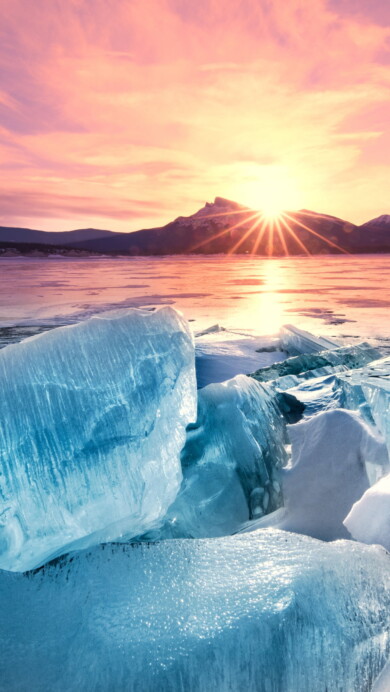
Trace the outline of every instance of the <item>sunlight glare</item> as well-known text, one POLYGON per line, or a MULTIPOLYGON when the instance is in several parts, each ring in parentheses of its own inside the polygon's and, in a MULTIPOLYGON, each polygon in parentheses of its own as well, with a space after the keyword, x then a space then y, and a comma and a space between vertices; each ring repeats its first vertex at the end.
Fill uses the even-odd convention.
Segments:
POLYGON ((278 220, 283 213, 284 209, 276 200, 269 200, 269 202, 263 203, 262 207, 261 207, 260 211, 263 217, 269 222, 278 220))
POLYGON ((282 165, 275 164, 271 165, 256 166, 248 164, 246 175, 240 182, 236 182, 232 191, 233 197, 252 209, 257 209, 268 219, 274 219, 279 217, 284 210, 295 210, 304 206, 302 196, 297 177, 293 175, 289 169, 282 165))

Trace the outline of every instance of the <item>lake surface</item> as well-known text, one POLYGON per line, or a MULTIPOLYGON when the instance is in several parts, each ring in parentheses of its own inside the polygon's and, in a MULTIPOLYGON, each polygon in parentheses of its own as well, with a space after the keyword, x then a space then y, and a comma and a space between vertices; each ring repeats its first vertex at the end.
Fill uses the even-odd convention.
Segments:
POLYGON ((385 353, 390 351, 390 255, 348 256, 332 256, 272 258, 241 256, 194 256, 153 258, 21 259, 0 259, 0 340, 3 345, 50 326, 69 323, 114 307, 173 305, 182 311, 187 318, 194 321, 193 328, 198 331, 217 323, 228 329, 258 335, 275 334, 283 324, 290 323, 319 335, 324 335, 352 343, 358 340, 367 340, 381 347, 385 353))

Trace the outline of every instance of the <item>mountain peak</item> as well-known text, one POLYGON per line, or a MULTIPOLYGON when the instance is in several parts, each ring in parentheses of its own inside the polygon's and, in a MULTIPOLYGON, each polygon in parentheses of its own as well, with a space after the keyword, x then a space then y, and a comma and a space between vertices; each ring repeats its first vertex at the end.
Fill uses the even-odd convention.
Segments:
POLYGON ((199 209, 194 213, 188 216, 180 216, 175 219, 175 222, 187 224, 189 222, 196 222, 208 220, 214 216, 216 220, 219 218, 221 223, 223 222, 222 217, 224 217, 225 224, 230 221, 229 216, 231 214, 237 214, 237 212, 251 212, 251 210, 247 207, 236 202, 222 197, 216 196, 213 202, 206 202, 204 206, 199 209))
POLYGON ((213 203, 206 202, 206 207, 210 207, 219 206, 225 207, 233 209, 245 209, 246 207, 234 201, 222 197, 216 196, 213 203))
POLYGON ((385 225, 390 227, 390 215, 386 214, 383 214, 363 224, 364 227, 379 226, 379 225, 383 226, 385 225))

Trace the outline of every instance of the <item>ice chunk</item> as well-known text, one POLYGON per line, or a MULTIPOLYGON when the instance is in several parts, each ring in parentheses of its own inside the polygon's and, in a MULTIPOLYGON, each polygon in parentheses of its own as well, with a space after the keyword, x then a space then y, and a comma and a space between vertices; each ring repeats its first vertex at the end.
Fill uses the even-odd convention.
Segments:
MULTIPOLYGON (((365 342, 356 346, 342 347, 332 350, 292 357, 266 368, 263 368, 250 375, 259 381, 269 382, 271 387, 277 392, 287 392, 304 405, 304 415, 308 417, 324 410, 343 407, 348 408, 357 408, 357 406, 351 406, 351 402, 347 402, 343 386, 337 376, 339 373, 346 372, 348 378, 355 368, 360 374, 362 367, 375 361, 380 353, 365 342)), ((366 418, 372 423, 374 422, 370 413, 366 418)))
POLYGON ((390 552, 390 474, 380 480, 368 490, 365 493, 353 506, 344 523, 351 534, 356 540, 366 543, 373 544, 379 544, 386 548, 390 552))
POLYGON ((193 342, 186 322, 174 309, 165 308, 153 311, 131 309, 102 314, 77 325, 59 328, 5 348, 0 353, 0 491, 0 567, 21 571, 36 566, 67 549, 77 539, 80 547, 125 535, 134 536, 158 524, 175 498, 181 482, 180 452, 185 440, 185 428, 196 416, 196 391, 193 342))
POLYGON ((290 324, 285 324, 280 331, 280 340, 282 348, 292 356, 304 353, 308 354, 331 349, 338 348, 339 344, 335 340, 324 337, 316 337, 312 334, 304 330, 298 328, 290 324))
POLYGON ((383 439, 375 434, 357 413, 339 409, 321 413, 309 419, 288 427, 288 432, 292 445, 292 457, 291 466, 281 471, 282 484, 284 500, 284 508, 257 521, 246 525, 244 530, 252 530, 257 527, 274 526, 278 528, 307 535, 324 540, 332 540, 348 536, 343 521, 353 505, 369 487, 369 482, 365 462, 383 464, 387 459, 387 451, 383 439))
POLYGON ((279 692, 320 692, 338 690, 357 692, 370 689, 389 653, 390 611, 389 556, 381 549, 348 541, 326 544, 301 536, 271 530, 217 539, 164 541, 153 545, 105 545, 71 555, 28 575, 0 572, 2 607, 0 611, 1 687, 8 692, 53 690, 146 690, 150 692, 189 690, 193 692, 236 690, 279 692))
POLYGON ((390 419, 389 415, 390 405, 390 357, 386 357, 375 361, 360 369, 355 371, 337 374, 337 378, 342 388, 343 392, 342 405, 348 408, 359 409, 366 418, 375 422, 385 438, 390 451, 390 419))
POLYGON ((232 534, 246 520, 271 512, 280 506, 282 501, 280 485, 278 479, 279 468, 288 461, 285 449, 286 427, 274 394, 266 387, 242 374, 224 383, 210 385, 199 391, 197 423, 188 428, 186 444, 181 456, 184 477, 181 491, 169 511, 162 529, 143 537, 148 539, 166 537, 208 537, 232 534))
POLYGON ((259 381, 266 381, 278 379, 274 384, 280 389, 285 388, 286 382, 288 389, 292 384, 296 384, 300 380, 282 379, 288 376, 299 376, 303 379, 331 374, 339 366, 345 370, 349 370, 362 367, 373 361, 377 360, 380 356, 380 352, 372 347, 367 343, 362 343, 354 346, 336 348, 330 350, 307 354, 306 353, 296 356, 291 357, 281 362, 262 368, 251 374, 252 377, 259 381))
POLYGON ((342 393, 342 389, 337 380, 336 375, 328 375, 328 376, 313 378, 303 382, 297 386, 290 388, 287 392, 283 392, 284 395, 288 394, 294 396, 303 406, 303 413, 304 417, 310 417, 324 411, 341 407, 342 393))

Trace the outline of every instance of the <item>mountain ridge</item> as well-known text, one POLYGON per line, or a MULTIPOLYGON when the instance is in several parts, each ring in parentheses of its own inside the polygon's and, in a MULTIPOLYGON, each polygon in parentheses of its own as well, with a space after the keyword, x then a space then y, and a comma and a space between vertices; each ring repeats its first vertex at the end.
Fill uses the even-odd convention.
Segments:
POLYGON ((180 216, 163 226, 124 233, 100 229, 88 228, 56 232, 17 227, 0 226, 0 243, 31 243, 45 245, 59 245, 95 253, 135 255, 204 254, 222 253, 271 255, 275 256, 309 254, 338 253, 390 252, 390 215, 382 215, 359 226, 337 217, 304 209, 284 213, 275 219, 262 217, 260 213, 232 200, 216 197, 214 202, 208 202, 191 216, 180 216))

